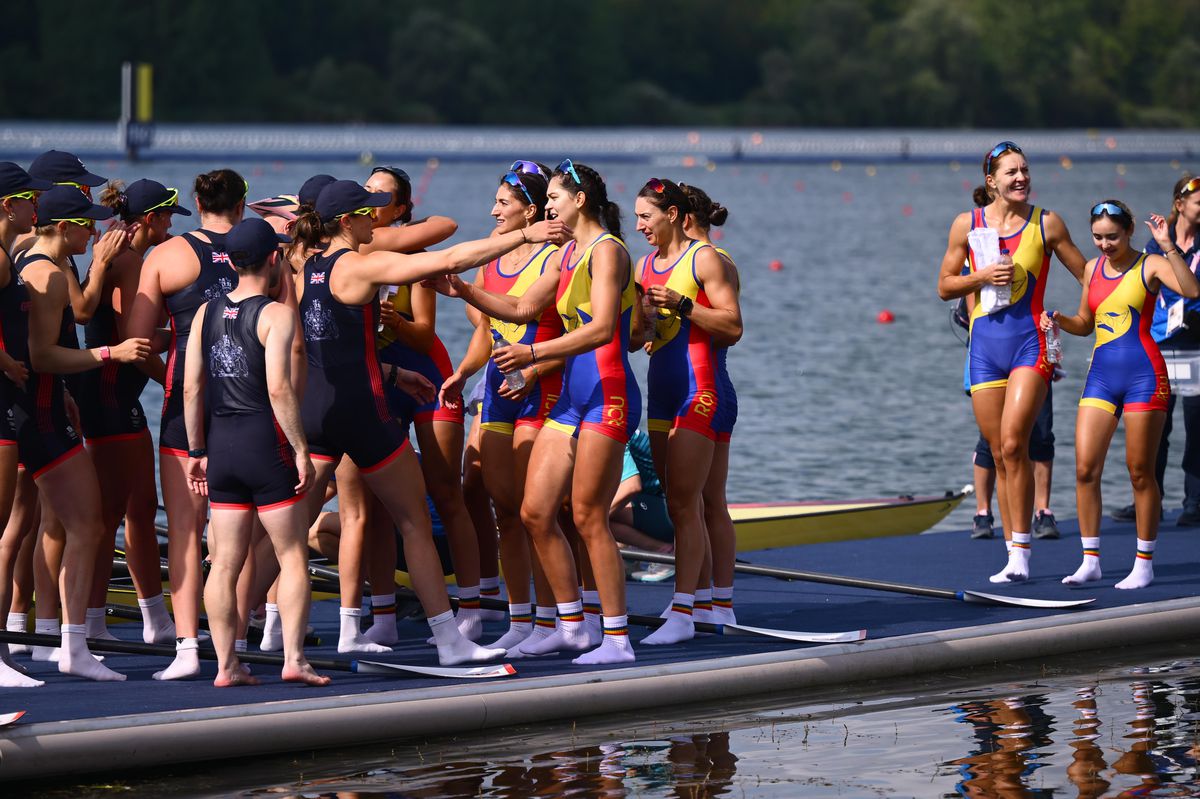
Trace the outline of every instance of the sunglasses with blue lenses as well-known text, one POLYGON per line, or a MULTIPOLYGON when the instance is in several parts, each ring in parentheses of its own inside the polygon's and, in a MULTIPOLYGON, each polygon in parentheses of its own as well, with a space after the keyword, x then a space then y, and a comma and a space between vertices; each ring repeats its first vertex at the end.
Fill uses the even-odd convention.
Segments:
POLYGON ((569 175, 574 180, 577 185, 581 185, 582 182, 571 159, 567 158, 560 162, 556 168, 557 173, 569 175))
POLYGON ((509 186, 520 191, 525 197, 529 205, 535 204, 530 194, 520 179, 518 174, 514 171, 508 171, 501 179, 501 183, 509 186))
POLYGON ((544 168, 539 164, 535 162, 527 160, 518 160, 513 162, 508 171, 520 174, 535 174, 548 179, 549 176, 544 168))
POLYGON ((991 164, 994 159, 1007 152, 1015 152, 1023 155, 1023 152, 1017 144, 1011 141, 1002 141, 995 146, 989 153, 984 164, 984 176, 990 174, 990 170, 991 164))
POLYGON ((1130 214, 1119 206, 1113 203, 1107 202, 1101 202, 1092 207, 1090 214, 1093 219, 1103 215, 1107 215, 1112 218, 1119 217, 1126 220, 1132 219, 1130 214))

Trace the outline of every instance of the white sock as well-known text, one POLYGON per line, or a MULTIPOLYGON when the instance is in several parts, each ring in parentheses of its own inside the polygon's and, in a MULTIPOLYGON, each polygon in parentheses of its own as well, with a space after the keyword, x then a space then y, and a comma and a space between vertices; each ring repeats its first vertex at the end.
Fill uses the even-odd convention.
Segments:
POLYGON ((396 628, 396 596, 394 592, 389 594, 372 595, 370 599, 372 614, 372 626, 363 634, 366 639, 379 645, 390 645, 398 642, 398 636, 396 628))
POLYGON ((572 660, 575 665, 595 665, 633 662, 636 658, 628 636, 627 615, 619 616, 603 616, 604 636, 600 646, 572 660))
MULTIPOLYGON (((482 599, 500 600, 499 576, 494 577, 483 577, 480 581, 480 595, 482 599)), ((483 608, 481 611, 481 616, 484 621, 502 621, 506 618, 504 611, 497 609, 491 609, 483 608)))
POLYGON ((510 629, 499 639, 488 646, 492 648, 503 648, 508 651, 525 640, 531 635, 533 628, 531 609, 531 605, 527 603, 515 604, 510 602, 509 609, 510 629))
POLYGON ((427 620, 432 632, 438 652, 439 662, 444 666, 451 666, 471 662, 480 662, 504 657, 505 649, 481 647, 470 641, 463 635, 458 625, 454 623, 455 617, 452 611, 448 610, 427 620))
POLYGON ((480 592, 479 585, 473 586, 460 586, 458 590, 459 607, 456 618, 459 629, 468 640, 475 641, 482 637, 482 617, 480 613, 480 592))
POLYGON ((1099 554, 1100 537, 1080 537, 1083 551, 1083 560, 1076 572, 1062 579, 1062 583, 1068 585, 1077 585, 1101 579, 1102 575, 1099 554))
POLYGON ((9 655, 8 645, 0 643, 0 688, 32 688, 42 686, 44 683, 29 676, 24 669, 12 661, 9 655))
POLYGON ((262 639, 259 645, 260 652, 274 652, 282 650, 282 631, 281 620, 277 604, 268 602, 264 604, 265 612, 262 635, 262 639))
POLYGON ((557 604, 559 621, 556 630, 549 636, 536 641, 528 640, 520 645, 521 652, 528 655, 542 655, 564 650, 573 651, 582 651, 588 647, 588 637, 583 625, 582 600, 557 604))
POLYGON ((1136 589, 1148 586, 1153 582, 1154 575, 1153 568, 1153 554, 1155 549, 1156 541, 1144 541, 1140 539, 1137 542, 1137 551, 1133 568, 1129 575, 1124 579, 1116 584, 1117 589, 1136 589))
MULTIPOLYGON (((27 613, 21 612, 10 612, 7 617, 6 630, 13 632, 27 632, 27 613)), ((28 645, 14 644, 9 644, 9 651, 10 655, 25 654, 31 650, 28 645)))
POLYGON ((1004 569, 989 577, 989 581, 995 584, 1000 584, 1024 580, 1028 578, 1030 553, 1029 547, 1031 536, 1029 532, 1013 532, 1010 546, 1008 552, 1008 560, 1004 569))
POLYGON ((720 624, 736 624, 736 616, 733 609, 733 586, 725 587, 713 586, 713 604, 714 622, 720 624))
POLYGON ((95 658, 88 649, 86 637, 86 625, 77 625, 68 624, 61 626, 62 642, 58 662, 59 672, 99 681, 124 681, 127 677, 108 668, 95 658))
MULTIPOLYGON (((61 648, 35 645, 31 648, 32 660, 42 662, 57 661, 61 648)), ((47 619, 35 618, 35 630, 37 634, 60 636, 60 627, 58 619, 47 619)))
POLYGON ((156 644, 162 644, 174 640, 176 633, 174 624, 166 608, 163 593, 144 599, 139 597, 138 602, 143 618, 143 639, 145 643, 156 644))
POLYGON ((93 639, 116 640, 118 639, 108 631, 106 623, 106 614, 104 606, 95 608, 87 608, 86 613, 86 637, 93 639))
POLYGON ((587 632, 590 646, 597 646, 602 643, 603 637, 601 614, 601 608, 598 591, 581 589, 581 596, 584 618, 584 627, 587 632))
POLYGON ((197 638, 176 638, 176 656, 172 663, 165 669, 153 674, 153 678, 160 681, 173 680, 191 679, 199 675, 200 670, 197 638))
POLYGON ((530 634, 521 642, 509 648, 506 654, 508 658, 520 658, 530 656, 522 648, 524 644, 537 642, 550 637, 557 629, 557 609, 553 606, 536 606, 535 611, 534 623, 530 634))
POLYGON ((696 590, 693 608, 693 619, 697 622, 713 623, 714 619, 713 594, 711 586, 696 590))
POLYGON ((379 653, 392 651, 389 647, 375 643, 362 634, 360 624, 362 612, 361 608, 347 607, 341 607, 339 611, 340 629, 339 639, 337 648, 339 653, 357 652, 362 653, 379 653))
POLYGON ((678 643, 695 638, 695 630, 693 618, 693 605, 695 597, 691 594, 677 592, 673 595, 671 612, 662 626, 640 641, 647 645, 665 645, 678 643))

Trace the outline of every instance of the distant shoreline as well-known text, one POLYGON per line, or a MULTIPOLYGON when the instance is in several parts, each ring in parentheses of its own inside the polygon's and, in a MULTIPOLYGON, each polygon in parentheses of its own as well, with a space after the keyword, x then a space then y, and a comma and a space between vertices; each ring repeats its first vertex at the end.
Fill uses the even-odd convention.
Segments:
MULTIPOLYGON (((1191 129, 1153 130, 984 130, 772 128, 526 128, 485 126, 185 124, 163 123, 153 127, 152 143, 138 151, 139 161, 223 160, 267 162, 276 161, 345 160, 366 162, 396 159, 471 162, 503 160, 517 155, 552 160, 568 155, 597 162, 700 166, 710 163, 928 163, 961 161, 971 166, 998 140, 1011 139, 1020 143, 1032 161, 1129 162, 1192 160, 1200 154, 1200 131, 1191 129)), ((23 160, 52 148, 73 152, 85 158, 123 159, 127 156, 120 128, 116 123, 0 120, 0 158, 23 160)))

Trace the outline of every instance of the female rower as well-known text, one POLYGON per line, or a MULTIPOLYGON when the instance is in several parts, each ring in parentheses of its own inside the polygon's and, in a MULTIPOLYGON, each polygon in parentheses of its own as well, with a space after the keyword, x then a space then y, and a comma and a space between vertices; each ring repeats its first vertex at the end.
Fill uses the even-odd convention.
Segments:
MULTIPOLYGON (((112 541, 119 523, 124 519, 125 549, 143 616, 143 639, 148 643, 173 643, 176 630, 164 603, 155 522, 157 498, 152 440, 139 396, 151 376, 161 383, 164 379, 162 362, 154 357, 134 366, 107 362, 99 369, 82 374, 77 384, 82 432, 97 469, 103 504, 104 539, 98 552, 89 611, 90 638, 103 633, 104 608, 112 562, 112 541)), ((129 247, 114 259, 107 269, 89 274, 88 287, 97 296, 89 319, 75 318, 85 324, 85 346, 96 347, 116 344, 126 337, 130 310, 137 292, 143 262, 149 249, 166 241, 174 214, 192 215, 177 203, 178 191, 144 178, 125 187, 118 182, 109 184, 101 195, 100 204, 110 207, 131 232, 129 247)))
MULTIPOLYGON (((23 390, 28 374, 27 365, 14 359, 6 342, 0 350, 0 391, 0 519, 5 522, 4 533, 0 541, 0 612, 9 612, 6 629, 24 632, 25 613, 20 613, 20 623, 16 621, 10 609, 15 566, 29 527, 24 524, 8 524, 13 505, 18 473, 18 449, 14 431, 8 417, 16 392, 23 390)), ((50 188, 50 182, 33 178, 14 162, 1 162, 0 167, 0 301, 8 296, 6 292, 14 275, 12 251, 17 238, 32 231, 36 217, 36 200, 41 191, 50 188)), ((10 660, 8 644, 0 644, 0 687, 39 687, 42 682, 29 677, 10 660)), ((8 312, 7 306, 0 304, 0 315, 8 312)), ((0 329, 8 330, 0 316, 0 329)))
POLYGON ((978 426, 996 455, 997 500, 1009 550, 1006 567, 990 577, 992 583, 1005 583, 1028 578, 1030 529, 1033 511, 1032 467, 1028 454, 1029 437, 1053 373, 1053 364, 1047 359, 1045 335, 1038 324, 1052 252, 1079 281, 1086 261, 1075 245, 1062 219, 1055 213, 1030 204, 1031 181, 1027 160, 1018 146, 1007 140, 996 145, 983 159, 984 185, 974 190, 975 210, 959 215, 952 225, 939 276, 938 294, 944 300, 976 293, 971 322, 970 382, 972 402, 978 426), (992 263, 979 263, 967 240, 972 231, 985 228, 993 229, 999 241, 1000 259, 992 263), (1009 288, 1010 304, 987 312, 979 292, 992 286, 1009 288), (961 275, 963 263, 970 259, 970 273, 961 275))
POLYGON ((1041 327, 1048 331, 1054 322, 1072 335, 1085 336, 1095 331, 1096 342, 1078 413, 1076 427, 1077 498, 1083 554, 1082 566, 1062 581, 1072 585, 1101 579, 1099 544, 1101 511, 1101 477, 1107 452, 1121 415, 1125 411, 1126 459, 1135 500, 1138 544, 1132 572, 1115 587, 1125 590, 1146 587, 1153 581, 1152 559, 1159 525, 1161 496, 1153 474, 1156 454, 1166 415, 1169 386, 1164 359, 1149 333, 1158 291, 1164 285, 1183 297, 1200 298, 1200 284, 1173 242, 1170 227, 1163 217, 1152 213, 1146 224, 1163 255, 1142 254, 1130 245, 1135 223, 1129 208, 1117 200, 1106 200, 1091 208, 1091 232, 1101 255, 1086 264, 1084 288, 1077 315, 1065 316, 1056 311, 1041 314, 1041 327))
POLYGON ((686 235, 683 225, 692 206, 679 186, 672 181, 653 178, 638 192, 635 208, 638 229, 656 250, 643 258, 640 267, 641 283, 646 289, 645 303, 653 309, 654 333, 650 346, 647 399, 648 428, 655 465, 664 482, 669 513, 675 530, 675 593, 666 623, 642 641, 648 644, 671 644, 694 638, 693 607, 708 545, 701 496, 712 466, 717 434, 715 423, 719 411, 717 347, 735 344, 743 331, 736 289, 728 277, 727 268, 713 247, 686 235))
MULTIPOLYGON (((61 376, 100 368, 105 362, 136 363, 146 358, 151 348, 148 338, 130 338, 116 345, 81 350, 62 345, 65 336, 75 334, 67 276, 70 256, 85 253, 95 228, 95 221, 110 218, 111 210, 93 203, 76 188, 63 186, 50 189, 39 198, 40 222, 35 243, 18 260, 19 282, 13 277, 2 293, 4 340, 18 360, 28 360, 32 369, 24 391, 17 393, 12 416, 21 459, 33 476, 45 505, 61 525, 43 525, 45 533, 62 552, 62 564, 58 577, 64 615, 59 671, 98 680, 121 680, 125 677, 105 667, 88 652, 85 636, 87 604, 96 549, 103 536, 99 487, 90 456, 83 448, 67 409, 67 400, 61 376), (27 341, 28 351, 18 356, 16 351, 27 341), (28 316, 21 312, 23 303, 29 302, 28 316)), ((110 230, 96 247, 99 258, 124 249, 128 234, 122 229, 110 230)))
MULTIPOLYGON (((533 444, 562 388, 561 362, 541 358, 509 379, 489 359, 494 346, 543 344, 563 332, 556 308, 548 305, 534 321, 515 324, 484 316, 475 331, 463 361, 441 387, 443 400, 461 406, 462 390, 467 380, 486 364, 483 399, 479 410, 479 453, 484 485, 494 505, 500 540, 500 553, 509 594, 510 630, 493 644, 511 650, 534 633, 529 583, 535 567, 541 607, 551 607, 552 595, 537 564, 531 564, 527 532, 520 518, 527 469, 533 444)), ((525 168, 520 160, 500 180, 490 214, 496 219, 495 234, 502 234, 532 226, 545 217, 548 180, 537 168, 525 168)), ((477 289, 518 298, 547 272, 557 272, 557 246, 528 244, 496 259, 479 271, 474 284, 477 289)))
POLYGON ((310 518, 315 518, 335 463, 345 453, 359 468, 368 487, 383 504, 403 538, 413 586, 423 604, 443 665, 501 657, 503 650, 480 648, 466 639, 455 624, 444 587, 439 557, 432 541, 430 517, 425 504, 425 488, 413 450, 387 406, 375 343, 379 317, 378 289, 382 286, 406 284, 450 271, 462 271, 484 263, 528 241, 540 242, 562 234, 563 224, 542 222, 528 229, 458 245, 443 251, 410 255, 380 252, 362 255, 357 250, 372 239, 372 209, 388 202, 388 194, 371 193, 352 181, 336 181, 321 191, 315 211, 298 220, 296 231, 313 247, 324 237, 330 240, 324 252, 308 258, 301 287, 301 313, 309 362, 308 379, 302 406, 304 426, 316 467, 316 478, 311 491, 310 518))
MULTIPOLYGON (((697 587, 697 606, 702 603, 701 593, 711 581, 713 621, 719 624, 736 622, 733 606, 734 569, 736 557, 736 534, 727 504, 726 493, 731 435, 738 416, 737 394, 727 368, 728 347, 718 346, 716 351, 717 389, 718 402, 713 424, 716 440, 711 466, 703 491, 704 522, 709 536, 709 556, 697 587)), ((713 245, 727 271, 727 279, 740 295, 740 280, 736 265, 727 250, 712 244, 711 227, 723 225, 728 217, 728 210, 714 201, 700 188, 680 183, 680 187, 688 198, 691 208, 685 218, 684 231, 689 238, 713 245)))
POLYGON ((201 536, 207 520, 208 500, 190 491, 187 481, 188 446, 183 414, 183 378, 186 347, 195 311, 206 301, 223 296, 236 286, 237 278, 224 246, 225 235, 242 217, 249 184, 234 170, 222 169, 198 175, 194 183, 194 197, 201 228, 173 238, 154 248, 144 262, 128 328, 133 335, 150 337, 165 312, 170 322, 170 341, 159 341, 156 350, 168 349, 159 441, 159 470, 168 527, 168 559, 177 642, 177 658, 168 668, 155 674, 155 679, 188 679, 199 674, 198 627, 202 583, 201 560, 201 536))
POLYGON ((441 286, 449 295, 462 297, 491 317, 518 324, 532 321, 554 303, 567 332, 545 343, 504 347, 493 355, 498 370, 505 374, 549 358, 566 358, 562 392, 533 446, 528 467, 521 516, 552 589, 559 614, 559 628, 549 637, 519 645, 522 654, 535 655, 564 650, 580 651, 589 647, 572 550, 555 520, 566 496, 570 496, 574 521, 585 544, 597 584, 603 615, 603 643, 574 661, 580 665, 634 661, 635 656, 628 638, 623 565, 608 525, 609 511, 621 477, 624 445, 641 416, 641 396, 627 358, 637 300, 633 268, 620 235, 619 208, 608 199, 606 186, 597 171, 566 159, 554 171, 547 194, 547 210, 574 230, 573 241, 564 248, 557 274, 549 269, 519 297, 492 293, 450 278, 441 286))

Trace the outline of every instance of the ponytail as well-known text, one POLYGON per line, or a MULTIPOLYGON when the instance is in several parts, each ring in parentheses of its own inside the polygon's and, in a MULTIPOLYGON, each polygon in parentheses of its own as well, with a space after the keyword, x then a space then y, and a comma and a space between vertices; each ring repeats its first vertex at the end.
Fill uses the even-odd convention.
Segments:
POLYGON ((597 171, 588 166, 566 160, 553 174, 552 178, 558 178, 562 187, 572 195, 584 192, 586 200, 583 209, 585 215, 596 219, 608 232, 617 237, 621 238, 621 227, 619 207, 608 199, 606 185, 597 171), (569 165, 569 171, 563 169, 563 165, 569 165))
POLYGON ((606 230, 614 236, 621 239, 621 224, 619 206, 615 203, 610 201, 605 198, 600 208, 599 218, 606 230))
POLYGON ((236 210, 239 204, 245 201, 248 191, 248 185, 240 174, 230 169, 219 169, 196 176, 193 189, 196 200, 203 212, 218 215, 230 215, 236 210))
POLYGON ((118 180, 112 180, 107 183, 99 197, 99 204, 112 209, 115 216, 119 217, 123 222, 133 222, 133 217, 130 213, 128 206, 128 199, 125 193, 125 184, 118 180))
POLYGON ((323 240, 332 238, 337 232, 339 224, 336 219, 324 225, 313 206, 304 205, 297 210, 297 216, 291 231, 292 243, 288 246, 286 254, 289 261, 302 247, 306 252, 319 248, 323 240))
POLYGON ((722 226, 727 220, 729 213, 728 209, 715 202, 700 188, 686 184, 680 184, 680 188, 688 199, 691 213, 697 225, 702 229, 707 230, 713 226, 722 226))
POLYGON ((981 208, 987 206, 992 200, 991 194, 985 185, 978 185, 973 192, 973 200, 975 205, 981 208))
POLYGON ((1187 185, 1195 176, 1190 173, 1185 173, 1177 182, 1174 187, 1172 195, 1171 209, 1167 218, 1168 227, 1173 231, 1179 216, 1179 211, 1176 203, 1182 198, 1182 192, 1187 185))

